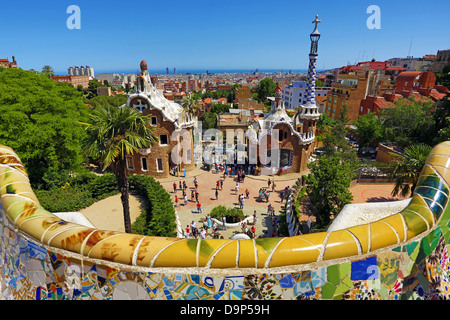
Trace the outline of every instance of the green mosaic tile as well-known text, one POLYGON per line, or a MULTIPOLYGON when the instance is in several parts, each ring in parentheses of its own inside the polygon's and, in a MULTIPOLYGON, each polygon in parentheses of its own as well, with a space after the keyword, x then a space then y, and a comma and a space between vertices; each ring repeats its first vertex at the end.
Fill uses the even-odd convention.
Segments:
POLYGON ((421 250, 422 250, 425 257, 430 255, 432 251, 429 241, 430 240, 426 237, 424 237, 421 242, 421 250))
POLYGON ((410 256, 412 260, 415 260, 416 257, 418 252, 418 246, 419 242, 415 241, 411 243, 406 245, 405 247, 407 251, 409 256, 410 256))
POLYGON ((340 276, 341 279, 345 277, 343 276, 349 275, 351 272, 351 263, 349 262, 345 263, 340 264, 339 268, 340 276))
POLYGON ((335 285, 337 285, 340 283, 339 266, 340 265, 332 265, 327 268, 327 280, 335 285))
POLYGON ((337 286, 333 284, 328 282, 324 284, 322 288, 322 298, 325 299, 331 299, 334 297, 334 293, 335 293, 337 286))

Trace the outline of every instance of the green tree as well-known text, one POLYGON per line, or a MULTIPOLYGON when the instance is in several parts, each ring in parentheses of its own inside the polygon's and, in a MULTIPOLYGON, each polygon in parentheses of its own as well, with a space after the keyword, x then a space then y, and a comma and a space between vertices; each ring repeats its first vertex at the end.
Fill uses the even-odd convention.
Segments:
POLYGON ((323 139, 323 146, 325 155, 332 156, 337 155, 344 162, 350 163, 356 167, 357 156, 355 150, 351 148, 346 138, 349 130, 347 125, 348 121, 348 108, 345 104, 340 119, 335 120, 331 128, 331 132, 325 135, 323 139))
POLYGON ((382 123, 380 119, 375 117, 375 114, 371 113, 372 114, 367 114, 358 117, 357 121, 354 123, 356 127, 355 134, 358 140, 359 146, 358 153, 365 147, 369 145, 376 140, 382 139, 383 135, 383 127, 382 123))
POLYGON ((324 154, 318 161, 312 162, 308 165, 310 172, 306 179, 307 185, 307 193, 316 209, 316 228, 321 229, 325 228, 330 224, 332 214, 335 218, 345 205, 351 203, 353 197, 351 193, 348 189, 351 183, 353 166, 348 162, 343 162, 338 154, 330 156, 324 154))
POLYGON ((213 112, 206 112, 208 113, 203 113, 200 118, 202 122, 202 129, 208 129, 217 128, 217 114, 213 112))
POLYGON ((382 120, 384 128, 384 136, 387 141, 395 142, 399 148, 404 148, 412 143, 431 143, 430 136, 433 137, 434 125, 434 121, 432 115, 432 108, 434 107, 434 103, 417 101, 413 98, 402 98, 394 102, 394 107, 382 110, 382 120))
POLYGON ((54 74, 54 70, 51 66, 47 65, 44 65, 41 71, 43 71, 41 72, 47 75, 53 76, 54 74))
POLYGON ((256 94, 257 92, 257 100, 260 102, 265 102, 267 99, 267 97, 271 97, 275 96, 275 90, 278 85, 278 82, 274 82, 272 78, 266 78, 262 80, 261 80, 259 84, 254 88, 256 94))
POLYGON ((434 129, 435 133, 434 134, 435 137, 433 141, 435 145, 441 142, 450 140, 450 92, 441 100, 436 103, 433 115, 434 123, 434 129))
POLYGON ((200 112, 200 106, 198 102, 192 94, 186 95, 188 96, 183 97, 182 102, 181 104, 187 114, 195 116, 198 116, 200 112))
POLYGON ((450 89, 450 66, 448 65, 444 67, 441 72, 436 73, 436 82, 440 84, 441 85, 445 86, 450 89))
POLYGON ((392 176, 395 178, 395 185, 392 191, 393 196, 400 194, 405 197, 410 193, 412 195, 417 184, 420 173, 432 148, 431 146, 421 143, 413 144, 404 149, 405 151, 400 160, 396 162, 392 176))
POLYGON ((79 143, 86 137, 82 126, 78 125, 76 121, 88 121, 88 108, 83 102, 81 94, 72 85, 53 81, 44 75, 18 69, 6 69, 0 68, 0 143, 8 146, 14 149, 21 159, 27 171, 32 187, 38 189, 45 185, 43 178, 46 174, 50 175, 54 172, 67 172, 77 170, 85 159, 79 143))
POLYGON ((90 119, 90 123, 83 123, 86 127, 87 135, 87 139, 83 141, 83 146, 87 154, 95 159, 99 159, 103 166, 104 171, 107 167, 111 166, 117 179, 119 189, 124 213, 124 218, 125 232, 132 233, 131 225, 129 203, 129 187, 126 164, 126 157, 136 153, 141 148, 145 148, 154 144, 157 139, 154 135, 150 126, 148 126, 149 120, 149 116, 144 116, 136 109, 127 107, 117 108, 112 106, 96 108, 93 112, 90 119))

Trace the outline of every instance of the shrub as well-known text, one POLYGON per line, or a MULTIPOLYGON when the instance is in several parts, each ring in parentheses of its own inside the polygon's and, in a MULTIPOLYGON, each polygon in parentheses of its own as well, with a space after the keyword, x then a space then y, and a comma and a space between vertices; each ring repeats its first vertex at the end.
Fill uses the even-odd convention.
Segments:
POLYGON ((238 222, 242 219, 244 218, 243 210, 242 209, 234 208, 227 208, 222 205, 220 205, 213 208, 210 213, 211 218, 214 218, 220 220, 222 216, 225 216, 227 222, 232 223, 238 222))
POLYGON ((42 207, 51 212, 76 212, 91 205, 96 201, 101 200, 118 193, 117 181, 114 175, 108 173, 101 176, 98 176, 92 173, 88 173, 84 172, 76 175, 68 180, 64 185, 47 190, 38 190, 35 192, 42 207))
POLYGON ((104 175, 98 176, 90 181, 87 185, 87 189, 91 192, 93 198, 98 201, 106 198, 119 192, 116 178, 114 174, 110 173, 105 173, 104 175))
POLYGON ((75 212, 89 206, 95 202, 91 195, 89 191, 85 190, 76 187, 70 186, 49 190, 37 190, 36 195, 42 207, 51 212, 75 212))
POLYGON ((135 175, 129 177, 130 187, 134 193, 143 196, 147 203, 147 206, 136 221, 132 225, 133 232, 140 234, 151 236, 161 236, 170 237, 174 236, 176 224, 175 221, 175 211, 169 194, 160 183, 153 178, 148 176, 135 175))

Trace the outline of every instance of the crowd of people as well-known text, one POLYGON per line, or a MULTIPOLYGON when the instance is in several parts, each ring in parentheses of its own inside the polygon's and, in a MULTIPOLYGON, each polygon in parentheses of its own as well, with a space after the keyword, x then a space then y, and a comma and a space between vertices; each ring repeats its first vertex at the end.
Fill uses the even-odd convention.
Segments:
MULTIPOLYGON (((250 191, 247 187, 243 193, 240 189, 240 184, 244 182, 246 173, 242 168, 230 166, 224 163, 220 164, 215 163, 213 168, 216 174, 219 174, 219 178, 214 182, 213 193, 211 200, 219 200, 220 195, 224 188, 224 183, 227 177, 236 183, 231 194, 237 195, 237 204, 240 209, 244 209, 245 200, 250 198, 250 191)), ((185 231, 186 238, 196 238, 205 239, 206 237, 217 238, 223 238, 217 225, 208 214, 204 219, 201 225, 197 227, 194 219, 191 224, 186 226, 185 231)), ((268 178, 267 183, 267 188, 260 188, 259 200, 269 203, 267 213, 271 219, 272 229, 273 232, 269 234, 267 230, 260 232, 260 237, 278 236, 278 231, 279 221, 276 217, 274 208, 269 201, 270 192, 275 192, 276 186, 274 178, 268 178)), ((173 182, 173 191, 175 194, 175 206, 183 205, 187 206, 189 201, 188 196, 189 189, 186 181, 181 181, 177 182, 173 182), (181 196, 179 198, 179 192, 181 192, 181 196)), ((255 209, 253 216, 253 220, 242 220, 240 226, 241 232, 252 239, 258 237, 256 231, 257 213, 255 209)), ((195 203, 196 211, 192 212, 202 213, 203 209, 200 203, 197 177, 194 177, 193 185, 190 189, 191 197, 190 201, 195 203)), ((290 187, 287 187, 279 193, 282 202, 290 187)), ((226 230, 226 221, 222 221, 222 230, 226 230)))

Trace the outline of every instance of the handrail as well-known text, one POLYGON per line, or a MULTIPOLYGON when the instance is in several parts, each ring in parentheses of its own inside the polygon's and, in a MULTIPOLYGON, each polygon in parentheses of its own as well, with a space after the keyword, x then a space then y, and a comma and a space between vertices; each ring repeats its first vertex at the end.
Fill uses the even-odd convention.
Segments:
POLYGON ((381 249, 406 242, 435 228, 442 217, 448 201, 450 174, 450 142, 444 142, 434 147, 430 154, 424 167, 410 204, 400 212, 377 221, 340 230, 287 237, 244 240, 214 239, 186 239, 146 236, 91 228, 62 220, 42 207, 32 189, 25 169, 16 153, 10 147, 0 146, 0 185, 1 211, 11 220, 18 230, 48 246, 77 253, 86 258, 106 260, 127 265, 156 268, 160 267, 225 269, 230 268, 256 268, 260 269, 317 263, 330 260, 368 254, 381 249))

